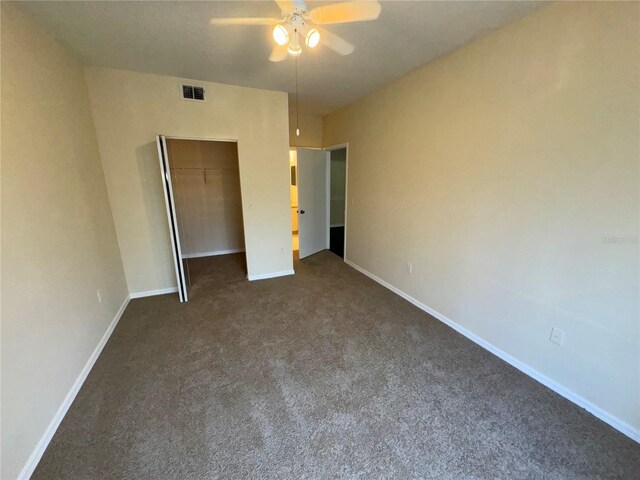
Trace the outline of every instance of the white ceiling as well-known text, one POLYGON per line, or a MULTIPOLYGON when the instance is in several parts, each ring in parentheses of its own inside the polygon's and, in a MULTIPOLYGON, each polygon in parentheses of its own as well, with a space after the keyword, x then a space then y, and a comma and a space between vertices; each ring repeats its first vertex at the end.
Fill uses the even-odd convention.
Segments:
MULTIPOLYGON (((211 26, 207 21, 212 17, 243 16, 280 16, 280 9, 271 1, 147 2, 68 2, 47 1, 43 2, 22 2, 18 5, 88 64, 238 85, 294 92, 294 60, 290 58, 281 63, 272 63, 268 59, 272 46, 271 26, 211 26)), ((409 71, 465 43, 489 30, 497 28, 529 13, 544 3, 529 1, 384 1, 378 21, 329 26, 330 30, 342 36, 357 47, 351 56, 341 56, 326 48, 315 51, 305 50, 299 59, 299 98, 301 112, 326 114, 357 99, 409 71)), ((329 3, 308 1, 309 7, 329 3)))

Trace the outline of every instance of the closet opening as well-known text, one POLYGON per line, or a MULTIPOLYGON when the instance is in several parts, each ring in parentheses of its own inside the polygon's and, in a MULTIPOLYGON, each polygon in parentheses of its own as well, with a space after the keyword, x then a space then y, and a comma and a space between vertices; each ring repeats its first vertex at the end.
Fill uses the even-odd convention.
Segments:
POLYGON ((165 193, 178 286, 181 301, 187 301, 190 295, 196 295, 199 290, 214 288, 222 284, 246 280, 247 272, 237 142, 159 137, 159 153, 165 181, 165 193))

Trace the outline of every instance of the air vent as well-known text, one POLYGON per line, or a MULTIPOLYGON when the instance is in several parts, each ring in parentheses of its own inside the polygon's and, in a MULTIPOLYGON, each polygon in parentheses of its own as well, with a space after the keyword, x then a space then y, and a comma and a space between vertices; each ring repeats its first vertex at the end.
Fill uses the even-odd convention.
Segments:
POLYGON ((182 98, 192 100, 203 101, 205 100, 204 91, 203 87, 182 84, 182 98))

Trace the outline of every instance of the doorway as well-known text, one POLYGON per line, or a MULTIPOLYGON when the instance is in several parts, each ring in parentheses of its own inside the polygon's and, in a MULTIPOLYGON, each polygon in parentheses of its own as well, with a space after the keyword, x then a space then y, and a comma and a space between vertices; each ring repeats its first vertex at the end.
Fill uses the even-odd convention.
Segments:
POLYGON ((297 249, 299 260, 323 250, 327 249, 344 259, 346 244, 347 178, 348 172, 348 146, 344 144, 323 149, 311 148, 290 149, 292 226, 292 233, 295 259, 297 249))
POLYGON ((297 149, 290 149, 289 152, 290 180, 290 204, 292 231, 292 248, 294 256, 294 260, 296 259, 299 252, 299 236, 298 213, 298 197, 297 174, 297 149))
POLYGON ((242 207, 237 142, 227 141, 174 138, 158 136, 158 148, 162 170, 166 204, 180 300, 187 301, 192 289, 207 288, 215 283, 243 280, 246 274, 246 264, 242 207))
POLYGON ((345 220, 346 198, 346 169, 347 151, 345 146, 344 147, 329 151, 330 172, 329 177, 329 202, 330 206, 329 211, 330 219, 329 232, 329 250, 340 257, 344 259, 345 239, 345 220))

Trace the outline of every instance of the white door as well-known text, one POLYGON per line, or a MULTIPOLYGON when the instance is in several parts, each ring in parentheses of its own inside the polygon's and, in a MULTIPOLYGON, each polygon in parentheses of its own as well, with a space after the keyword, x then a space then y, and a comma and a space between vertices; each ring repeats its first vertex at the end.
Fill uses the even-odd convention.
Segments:
POLYGON ((327 151, 298 148, 297 153, 298 185, 298 219, 299 241, 299 258, 304 258, 327 248, 326 244, 328 219, 327 198, 327 151))
POLYGON ((158 135, 157 138, 157 144, 160 166, 162 182, 165 198, 172 250, 180 301, 185 302, 188 300, 187 287, 185 280, 185 270, 184 266, 185 262, 182 255, 175 200, 171 178, 169 159, 167 150, 166 137, 158 135))

